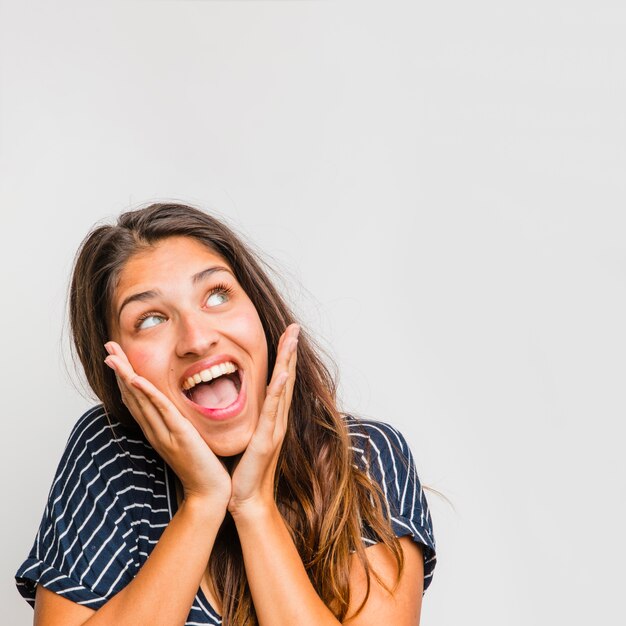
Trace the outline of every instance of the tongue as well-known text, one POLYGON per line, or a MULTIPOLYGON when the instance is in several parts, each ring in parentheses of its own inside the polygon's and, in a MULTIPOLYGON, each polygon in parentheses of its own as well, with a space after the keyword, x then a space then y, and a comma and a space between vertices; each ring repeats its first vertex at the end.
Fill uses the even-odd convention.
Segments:
POLYGON ((209 383, 200 384, 193 388, 192 395, 193 402, 206 408, 223 408, 228 406, 237 400, 238 393, 234 383, 231 379, 226 376, 222 376, 209 383))

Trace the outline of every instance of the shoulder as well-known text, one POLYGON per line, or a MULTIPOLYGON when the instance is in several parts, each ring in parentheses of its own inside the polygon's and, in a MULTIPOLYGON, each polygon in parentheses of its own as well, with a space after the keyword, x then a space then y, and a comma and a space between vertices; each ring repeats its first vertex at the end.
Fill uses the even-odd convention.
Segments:
POLYGON ((383 421, 360 417, 350 414, 344 414, 343 418, 351 437, 371 440, 389 445, 406 448, 406 441, 402 433, 396 428, 390 424, 383 421))
POLYGON ((379 470, 388 467, 393 468, 396 473, 400 470, 406 470, 408 462, 412 460, 411 450, 403 434, 396 428, 388 423, 368 418, 363 418, 345 414, 344 419, 347 427, 352 449, 355 454, 355 459, 364 470, 372 469, 372 464, 377 465, 379 470))
MULTIPOLYGON (((425 492, 420 480, 413 455, 407 440, 400 430, 388 423, 346 414, 344 417, 350 439, 351 448, 354 454, 354 465, 380 486, 384 498, 386 513, 392 529, 398 537, 409 536, 422 547, 424 562, 424 591, 430 584, 436 562, 436 547, 431 516, 425 492)), ((371 536, 366 533, 366 543, 374 543, 371 536)))
POLYGON ((16 582, 20 592, 32 605, 36 588, 39 584, 75 602, 97 608, 129 582, 156 543, 169 518, 164 463, 148 443, 110 417, 99 404, 81 416, 72 429, 54 477, 39 529, 28 557, 16 573, 16 582))
POLYGON ((112 441, 126 441, 136 436, 125 428, 118 420, 108 414, 103 405, 99 404, 86 411, 75 423, 70 433, 63 456, 74 456, 78 450, 87 448, 93 451, 106 450, 112 441))
POLYGON ((119 422, 108 414, 102 405, 97 405, 84 413, 75 424, 69 436, 56 473, 52 489, 57 491, 60 486, 78 482, 90 487, 97 476, 97 483, 114 479, 121 474, 132 474, 140 468, 145 469, 157 464, 157 457, 154 450, 145 439, 128 430, 119 422))

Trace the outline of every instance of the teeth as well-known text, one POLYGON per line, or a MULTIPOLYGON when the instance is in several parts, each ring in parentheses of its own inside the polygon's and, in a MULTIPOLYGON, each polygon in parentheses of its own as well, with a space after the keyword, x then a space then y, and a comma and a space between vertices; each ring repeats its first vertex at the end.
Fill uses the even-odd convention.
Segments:
POLYGON ((216 365, 201 371, 186 379, 183 384, 183 389, 187 391, 193 388, 197 384, 201 382, 208 382, 222 375, 235 372, 237 368, 233 362, 224 362, 223 363, 216 365))

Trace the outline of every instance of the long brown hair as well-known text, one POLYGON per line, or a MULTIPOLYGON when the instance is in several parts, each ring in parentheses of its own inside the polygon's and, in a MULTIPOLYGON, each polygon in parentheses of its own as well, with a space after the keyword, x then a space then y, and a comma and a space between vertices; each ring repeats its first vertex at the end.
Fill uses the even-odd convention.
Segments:
MULTIPOLYGON (((385 515, 384 496, 379 486, 354 464, 345 420, 337 408, 335 379, 320 356, 322 352, 303 327, 298 344, 298 370, 290 409, 289 424, 281 450, 275 481, 276 500, 314 588, 339 621, 343 621, 350 605, 349 570, 353 554, 357 555, 366 573, 367 593, 356 614, 360 612, 369 596, 371 575, 391 591, 369 566, 362 540, 363 523, 367 525, 391 551, 397 564, 397 584, 404 566, 402 549, 385 515)), ((128 428, 138 428, 122 400, 113 372, 103 362, 106 355, 104 344, 109 338, 108 323, 113 295, 121 270, 132 256, 168 237, 185 236, 201 242, 228 262, 241 286, 256 307, 264 329, 268 347, 268 379, 273 369, 279 337, 287 326, 296 319, 270 280, 264 261, 230 228, 221 221, 195 208, 180 204, 162 203, 121 214, 116 225, 98 226, 84 239, 76 257, 70 291, 70 324, 76 353, 82 364, 87 381, 108 412, 128 428)), ((254 626, 258 624, 245 571, 240 542, 231 516, 227 513, 216 539, 209 563, 209 572, 222 606, 224 626, 254 626)))

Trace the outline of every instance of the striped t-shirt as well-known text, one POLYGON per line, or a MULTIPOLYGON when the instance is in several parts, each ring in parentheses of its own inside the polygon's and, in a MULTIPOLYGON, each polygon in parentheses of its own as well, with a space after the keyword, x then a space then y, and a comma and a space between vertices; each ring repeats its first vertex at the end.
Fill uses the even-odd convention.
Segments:
MULTIPOLYGON (((37 583, 77 603, 96 610, 132 581, 148 557, 177 509, 175 477, 171 469, 142 436, 130 432, 118 423, 110 423, 100 404, 83 415, 72 430, 53 482, 41 523, 29 556, 16 572, 16 585, 23 596, 33 607, 37 583)), ((397 536, 409 535, 424 548, 424 590, 430 585, 436 560, 431 518, 409 447, 400 432, 386 423, 344 416, 352 439, 355 463, 380 484, 387 500, 393 529, 397 536)), ((199 588, 185 625, 221 624, 221 619, 199 588)), ((363 541, 368 544, 376 543, 372 533, 364 529, 363 541)))

